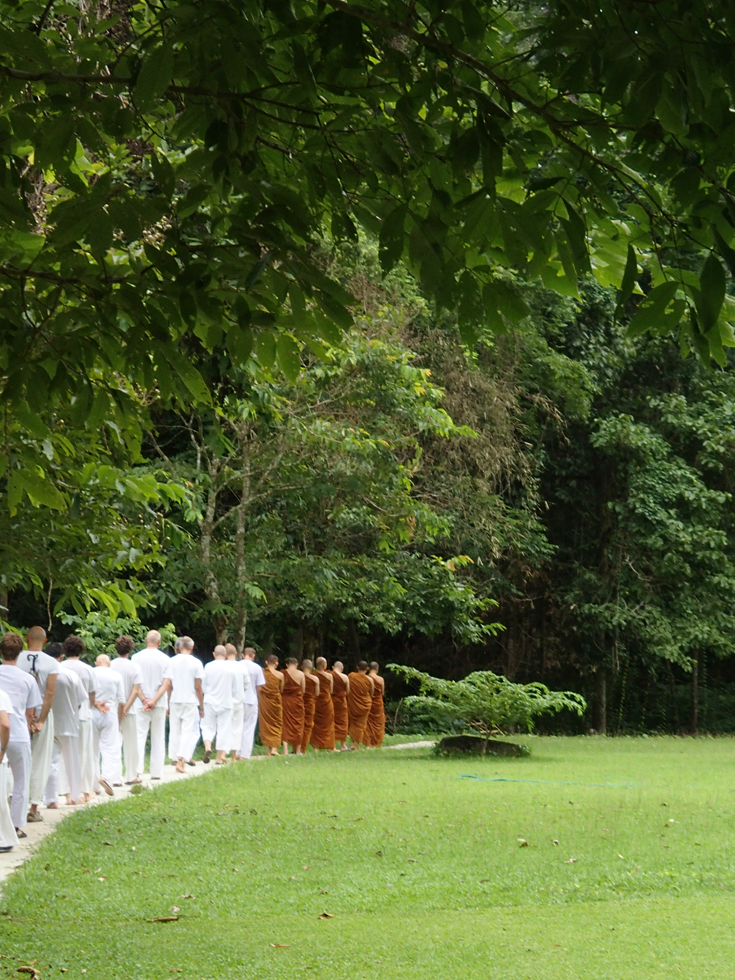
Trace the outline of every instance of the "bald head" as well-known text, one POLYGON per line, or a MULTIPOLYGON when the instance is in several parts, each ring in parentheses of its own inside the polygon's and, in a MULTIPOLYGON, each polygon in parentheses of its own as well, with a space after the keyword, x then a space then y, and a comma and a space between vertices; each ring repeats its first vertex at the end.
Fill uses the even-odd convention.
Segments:
POLYGON ((266 664, 271 665, 277 665, 279 660, 278 656, 274 654, 271 654, 266 657, 266 664))
POLYGON ((231 643, 226 643, 225 647, 227 659, 232 661, 237 660, 237 648, 231 643))
POLYGON ((95 666, 110 667, 110 657, 106 654, 101 654, 97 656, 95 662, 95 666))
POLYGON ((317 670, 325 670, 327 666, 327 660, 323 657, 319 657, 316 661, 317 670))
POLYGON ((333 665, 333 669, 339 673, 343 673, 344 666, 342 662, 340 661, 335 661, 333 665))
POLYGON ((161 633, 155 630, 150 630, 146 636, 146 646, 149 648, 156 649, 160 646, 161 640, 161 633))
POLYGON ((46 632, 41 626, 35 626, 30 628, 26 636, 27 649, 31 651, 41 651, 46 640, 46 632))
POLYGON ((311 672, 313 665, 311 659, 304 659, 301 664, 301 669, 306 672, 311 672))
POLYGON ((215 646, 213 651, 213 655, 215 659, 226 659, 227 655, 226 649, 224 645, 219 644, 215 646))

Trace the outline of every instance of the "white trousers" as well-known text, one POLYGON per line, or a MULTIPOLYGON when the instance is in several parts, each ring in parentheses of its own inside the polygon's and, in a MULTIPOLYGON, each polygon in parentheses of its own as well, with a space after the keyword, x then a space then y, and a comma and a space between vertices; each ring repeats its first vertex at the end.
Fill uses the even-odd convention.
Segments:
POLYGON ((81 776, 81 792, 85 794, 91 794, 94 790, 96 778, 96 772, 94 746, 93 726, 92 717, 85 719, 80 719, 79 732, 79 748, 81 776))
POLYGON ((231 738, 229 749, 231 751, 239 751, 242 739, 243 723, 244 711, 243 713, 244 703, 234 704, 232 711, 231 738))
POLYGON ((254 740, 255 730, 258 718, 258 704, 251 705, 246 703, 243 706, 244 711, 242 737, 239 752, 241 758, 248 759, 252 756, 254 740))
POLYGON ((198 704, 182 703, 170 703, 169 757, 173 762, 180 758, 186 761, 191 760, 199 738, 199 708, 198 704))
MULTIPOLYGON (((123 718, 120 728, 120 733, 122 745, 122 757, 124 759, 125 781, 131 781, 135 779, 140 769, 138 759, 137 714, 128 714, 123 718)), ((114 782, 122 782, 122 767, 118 774, 119 778, 114 782)))
POLYGON ((14 828, 22 829, 26 826, 29 803, 29 791, 32 762, 31 746, 29 742, 18 742, 10 741, 7 746, 6 754, 9 766, 13 776, 13 790, 10 811, 14 828))
POLYGON ((145 750, 148 733, 150 728, 150 775, 154 778, 162 779, 165 756, 165 729, 166 707, 158 705, 149 711, 140 710, 136 717, 138 764, 138 775, 144 772, 145 750))
POLYGON ((99 781, 100 776, 112 785, 117 780, 121 768, 120 755, 121 749, 119 732, 117 706, 113 706, 107 713, 102 713, 96 708, 92 709, 93 741, 93 755, 95 766, 95 790, 99 791, 100 787, 99 781))
POLYGON ((204 703, 204 713, 201 723, 201 733, 205 742, 212 742, 216 736, 216 749, 229 752, 231 747, 232 716, 233 708, 218 708, 210 704, 204 703))
POLYGON ((0 763, 0 847, 13 847, 17 842, 17 836, 15 830, 8 803, 8 774, 9 770, 8 765, 7 758, 4 758, 2 763, 0 763))
POLYGON ((45 789, 44 800, 46 805, 58 803, 60 758, 63 758, 64 777, 65 781, 64 790, 69 792, 72 802, 79 802, 81 797, 81 764, 79 752, 79 740, 77 736, 71 736, 57 735, 54 740, 52 759, 49 776, 45 789))
POLYGON ((32 735, 31 739, 32 745, 32 763, 29 792, 29 803, 39 806, 43 801, 43 796, 50 770, 54 739, 54 732, 53 711, 50 710, 41 731, 32 735))

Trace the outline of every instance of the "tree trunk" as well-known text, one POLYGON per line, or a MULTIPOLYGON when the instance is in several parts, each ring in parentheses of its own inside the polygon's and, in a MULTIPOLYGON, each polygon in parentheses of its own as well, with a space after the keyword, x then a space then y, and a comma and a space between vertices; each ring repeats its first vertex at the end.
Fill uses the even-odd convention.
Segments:
POLYGON ((244 424, 238 429, 242 456, 242 481, 240 501, 236 511, 235 548, 237 593, 235 627, 235 645, 241 654, 245 644, 247 622, 247 610, 245 602, 245 583, 247 571, 245 557, 245 533, 246 517, 250 502, 251 489, 250 442, 250 427, 244 424))
MULTIPOLYGON (((211 481, 207 496, 206 508, 201 528, 200 554, 204 568, 204 590, 209 601, 216 607, 220 605, 220 596, 217 578, 212 567, 212 549, 218 491, 217 486, 217 479, 219 472, 219 462, 215 460, 209 469, 211 481)), ((224 644, 227 640, 227 623, 226 618, 219 615, 213 615, 213 625, 217 644, 224 644)))
POLYGON ((595 728, 598 733, 603 735, 607 735, 607 684, 608 678, 606 669, 599 669, 597 676, 597 694, 595 706, 595 728))
POLYGON ((692 661, 691 707, 690 724, 690 734, 697 735, 698 731, 699 687, 699 651, 692 661))

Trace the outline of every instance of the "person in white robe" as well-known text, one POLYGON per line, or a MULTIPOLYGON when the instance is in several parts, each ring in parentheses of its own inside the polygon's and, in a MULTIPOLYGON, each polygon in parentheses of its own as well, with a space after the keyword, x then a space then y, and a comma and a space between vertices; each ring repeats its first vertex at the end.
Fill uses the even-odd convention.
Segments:
POLYGON ((72 670, 68 669, 62 661, 64 655, 62 644, 52 643, 47 646, 46 652, 60 663, 54 699, 54 745, 49 776, 44 793, 44 801, 47 808, 58 809, 60 760, 63 759, 63 792, 68 793, 70 804, 75 805, 83 802, 81 791, 81 764, 79 744, 79 715, 81 707, 88 697, 77 674, 72 670))
MULTIPOLYGON (((110 664, 111 668, 120 674, 123 685, 123 693, 125 700, 121 725, 122 753, 125 771, 125 781, 128 785, 142 782, 139 772, 137 717, 143 698, 141 690, 142 675, 139 668, 129 657, 135 646, 134 640, 129 635, 122 635, 115 640, 115 646, 118 656, 110 664)), ((117 775, 116 783, 122 783, 122 770, 117 775)))
POLYGON ((145 648, 133 654, 130 661, 140 669, 141 679, 142 705, 136 716, 138 747, 138 776, 143 775, 146 744, 150 730, 150 775, 152 780, 160 780, 163 775, 165 756, 165 727, 168 708, 168 682, 164 679, 169 662, 169 657, 159 649, 162 634, 152 629, 147 635, 145 648))
POLYGON ((233 704, 230 746, 232 761, 236 761, 242 740, 244 709, 244 701, 245 691, 248 684, 248 679, 242 660, 238 660, 237 649, 232 643, 226 643, 225 648, 227 655, 227 660, 236 676, 237 692, 233 704))
POLYGON ((248 685, 245 690, 243 709, 243 729, 241 743, 239 750, 239 759, 250 759, 252 755, 255 731, 258 719, 259 704, 258 699, 258 688, 266 684, 263 669, 255 661, 256 652, 254 648, 248 647, 243 652, 242 666, 246 672, 248 680, 248 685))
POLYGON ((222 645, 216 645, 213 652, 214 659, 205 666, 203 684, 204 714, 200 725, 205 748, 204 762, 209 763, 212 752, 212 744, 216 736, 216 764, 221 765, 225 763, 227 754, 230 750, 233 706, 238 693, 238 676, 227 659, 226 648, 222 645))
MULTIPOLYGON (((79 710, 79 742, 81 786, 82 802, 90 802, 95 795, 95 774, 92 715, 95 697, 95 678, 94 669, 80 658, 85 651, 85 643, 80 636, 71 635, 65 639, 63 644, 64 658, 64 666, 76 674, 86 694, 86 698, 79 710)), ((71 803, 71 794, 67 795, 67 803, 71 803)))
POLYGON ((94 755, 96 770, 96 790, 102 789, 110 796, 114 795, 113 784, 121 766, 121 757, 120 726, 125 701, 121 676, 110 668, 110 658, 103 653, 95 659, 95 703, 92 712, 94 748, 94 755))
POLYGON ((31 675, 37 682, 43 701, 40 713, 32 728, 32 765, 29 790, 30 808, 27 817, 28 822, 41 822, 43 818, 38 809, 41 804, 50 769, 54 740, 54 721, 52 709, 59 666, 57 661, 43 652, 43 646, 46 640, 45 630, 39 626, 33 626, 26 635, 26 647, 18 657, 17 666, 31 675))
POLYGON ((169 684, 169 701, 170 721, 168 754, 170 759, 174 761, 178 772, 185 772, 184 763, 193 764, 193 756, 199 737, 199 727, 196 723, 204 715, 202 684, 205 671, 200 660, 193 655, 194 642, 188 635, 177 638, 175 645, 176 654, 170 659, 166 670, 165 677, 169 684))
POLYGON ((16 633, 6 632, 0 640, 0 688, 10 699, 12 710, 10 717, 10 733, 6 748, 6 755, 13 778, 13 790, 10 808, 12 822, 18 837, 27 837, 24 830, 27 820, 32 759, 31 748, 31 728, 36 722, 36 711, 42 709, 43 701, 38 684, 33 676, 17 667, 17 660, 23 646, 22 640, 16 633))
POLYGON ((18 840, 13 823, 8 802, 8 762, 6 753, 10 735, 10 717, 13 711, 10 699, 4 691, 0 691, 0 853, 7 853, 17 844, 18 840))

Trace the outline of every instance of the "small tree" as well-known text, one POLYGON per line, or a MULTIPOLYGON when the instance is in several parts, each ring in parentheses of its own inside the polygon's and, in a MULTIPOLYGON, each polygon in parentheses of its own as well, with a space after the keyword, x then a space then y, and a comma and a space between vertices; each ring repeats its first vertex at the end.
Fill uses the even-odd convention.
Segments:
POLYGON ((512 726, 532 731, 536 716, 568 709, 581 715, 586 708, 586 699, 574 692, 553 692, 539 682, 521 685, 488 671, 473 672, 462 680, 454 681, 437 678, 411 667, 390 663, 386 668, 408 680, 418 680, 421 693, 404 699, 407 706, 420 706, 433 712, 437 721, 448 726, 460 720, 486 736, 503 732, 512 726))

